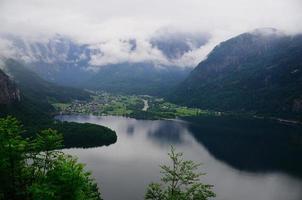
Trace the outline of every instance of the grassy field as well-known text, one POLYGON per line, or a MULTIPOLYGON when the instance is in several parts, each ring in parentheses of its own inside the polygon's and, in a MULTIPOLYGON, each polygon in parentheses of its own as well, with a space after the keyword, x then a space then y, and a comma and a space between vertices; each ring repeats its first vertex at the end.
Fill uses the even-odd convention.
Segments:
POLYGON ((68 103, 53 103, 52 105, 54 106, 56 110, 64 110, 70 106, 72 104, 68 103))
POLYGON ((57 103, 53 104, 57 111, 67 114, 84 114, 105 115, 109 115, 126 116, 135 118, 150 119, 157 119, 183 117, 195 116, 209 114, 209 112, 195 108, 190 108, 178 105, 168 102, 161 98, 157 98, 150 96, 126 95, 117 95, 106 93, 100 92, 96 92, 91 101, 75 101, 68 103, 57 103), (147 101, 149 108, 145 111, 142 110, 144 106, 144 100, 147 101))

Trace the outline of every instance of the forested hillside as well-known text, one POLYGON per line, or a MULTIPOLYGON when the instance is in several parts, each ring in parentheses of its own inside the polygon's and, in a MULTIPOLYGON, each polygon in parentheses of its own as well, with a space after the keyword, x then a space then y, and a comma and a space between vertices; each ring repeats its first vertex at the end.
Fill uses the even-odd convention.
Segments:
POLYGON ((108 128, 102 126, 90 124, 81 124, 69 122, 60 122, 53 119, 52 113, 54 109, 51 103, 58 101, 62 102, 74 99, 79 99, 81 100, 90 98, 89 93, 79 89, 75 89, 67 87, 61 87, 43 80, 39 76, 25 68, 23 65, 13 60, 7 60, 4 68, 11 76, 11 80, 4 72, 0 71, 0 80, 1 78, 0 87, 5 90, 1 90, 1 97, 3 100, 0 105, 0 116, 2 117, 10 115, 15 117, 24 124, 25 131, 23 136, 32 136, 43 129, 49 128, 53 128, 63 133, 65 147, 82 147, 108 145, 114 143, 117 139, 115 132, 108 128))
POLYGON ((215 47, 206 60, 202 61, 191 73, 187 79, 179 86, 170 98, 178 103, 201 108, 222 111, 251 112, 287 116, 301 116, 302 106, 302 35, 285 35, 274 29, 259 29, 250 33, 245 33, 221 43, 215 47))

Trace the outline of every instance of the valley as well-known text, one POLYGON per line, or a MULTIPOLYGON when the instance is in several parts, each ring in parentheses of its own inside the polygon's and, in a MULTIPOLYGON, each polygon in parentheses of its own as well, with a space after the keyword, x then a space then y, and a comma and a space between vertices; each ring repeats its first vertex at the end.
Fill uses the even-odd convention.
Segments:
POLYGON ((91 114, 100 116, 105 115, 122 116, 135 118, 140 119, 173 119, 179 117, 188 117, 204 115, 213 115, 216 113, 205 110, 203 110, 196 108, 190 108, 185 106, 181 106, 168 102, 162 98, 145 95, 129 95, 115 94, 104 92, 93 92, 90 99, 86 100, 74 100, 69 102, 63 103, 54 103, 52 104, 58 113, 63 114, 91 114))
POLYGON ((36 40, 10 34, 0 34, 0 46, 9 51, 8 55, 0 52, 0 199, 29 200, 45 199, 98 200, 106 199, 117 200, 123 199, 138 200, 151 200, 193 200, 208 200, 216 195, 215 200, 302 200, 302 172, 302 34, 291 35, 273 28, 260 28, 234 36, 212 46, 213 35, 202 32, 156 31, 146 38, 117 38, 112 41, 79 41, 71 36, 55 35, 36 40), (188 191, 192 189, 192 196, 180 190, 187 188, 185 184, 170 192, 165 178, 158 179, 161 175, 160 167, 164 172, 171 171, 172 187, 177 181, 174 177, 185 179, 180 181, 189 183, 188 191), (203 181, 195 185, 194 180, 199 181, 199 176, 193 175, 192 170, 200 166, 193 161, 203 164, 201 174, 208 174, 203 181), (49 158, 49 154, 58 151, 66 157, 49 158), (86 180, 74 178, 85 173, 86 180), (182 153, 191 160, 182 161, 182 153), (172 168, 162 167, 171 162, 172 158, 172 168), (154 190, 160 196, 152 199, 154 190), (32 180, 36 171, 39 179, 32 180), (152 184, 161 179, 163 184, 152 184), (84 171, 84 166, 76 160, 87 164, 84 171), (33 156, 33 164, 27 162, 33 156), (14 169, 16 162, 20 168, 14 169), (23 187, 24 180, 29 183, 23 187), (160 186, 167 186, 167 191, 160 186), (179 153, 174 154, 175 147, 179 153), (209 191, 208 196, 202 196, 209 191))

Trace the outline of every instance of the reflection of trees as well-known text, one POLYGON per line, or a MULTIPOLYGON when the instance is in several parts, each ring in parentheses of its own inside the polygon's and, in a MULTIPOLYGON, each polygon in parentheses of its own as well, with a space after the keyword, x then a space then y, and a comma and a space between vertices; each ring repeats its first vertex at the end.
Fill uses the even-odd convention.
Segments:
POLYGON ((302 127, 283 125, 266 121, 252 120, 244 120, 221 118, 215 118, 205 118, 201 119, 198 125, 191 125, 189 129, 198 142, 199 142, 215 157, 240 170, 255 171, 283 171, 292 174, 302 176, 302 146, 294 142, 298 136, 301 139, 302 127))

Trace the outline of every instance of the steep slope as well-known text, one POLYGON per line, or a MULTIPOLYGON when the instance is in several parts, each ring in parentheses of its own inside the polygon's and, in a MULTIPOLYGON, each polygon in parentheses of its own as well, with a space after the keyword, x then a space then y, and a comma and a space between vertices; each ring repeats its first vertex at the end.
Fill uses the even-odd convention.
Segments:
POLYGON ((0 72, 0 104, 8 104, 13 103, 20 100, 20 93, 18 89, 17 89, 15 85, 9 78, 1 69, 0 72))
MULTIPOLYGON (((50 114, 54 109, 50 102, 58 101, 61 102, 70 101, 68 100, 77 99, 82 100, 90 98, 88 92, 83 91, 79 89, 75 89, 71 88, 58 86, 52 83, 50 83, 40 78, 38 75, 31 71, 20 63, 12 59, 9 59, 4 61, 3 69, 5 73, 11 76, 11 80, 8 87, 12 87, 16 88, 10 92, 13 95, 17 95, 18 101, 12 101, 8 104, 4 104, 0 106, 1 116, 9 115, 8 114, 16 116, 26 124, 30 126, 34 126, 37 121, 41 124, 48 123, 52 120, 50 114)), ((5 78, 8 79, 8 75, 4 75, 5 78)), ((5 86, 5 84, 1 84, 1 88, 5 86)))
POLYGON ((189 76, 176 90, 170 98, 176 102, 205 109, 211 109, 225 111, 237 111, 267 113, 281 115, 300 115, 302 111, 302 35, 288 36, 281 33, 273 29, 260 29, 250 33, 245 33, 224 42, 215 47, 213 51, 209 54, 207 59, 202 62, 193 70, 189 76))
POLYGON ((61 122, 54 120, 51 114, 53 108, 49 101, 67 101, 75 98, 78 99, 84 99, 89 98, 89 93, 83 91, 78 89, 74 89, 65 87, 61 87, 45 81, 19 63, 13 60, 7 60, 5 63, 5 71, 8 71, 13 78, 17 83, 12 82, 4 72, 0 71, 0 94, 1 98, 0 109, 0 117, 4 117, 8 115, 14 116, 24 124, 24 136, 31 136, 44 129, 52 128, 63 134, 65 147, 85 147, 109 145, 117 141, 117 137, 114 131, 106 127, 87 123, 83 124, 71 122, 61 122))
POLYGON ((69 101, 73 99, 84 100, 89 98, 89 93, 79 89, 69 88, 71 87, 65 87, 59 86, 53 83, 48 82, 39 77, 35 72, 31 71, 20 63, 11 59, 5 60, 5 71, 10 75, 11 75, 14 80, 20 89, 23 96, 32 102, 37 104, 46 106, 50 109, 48 101, 57 101, 64 102, 69 101))

